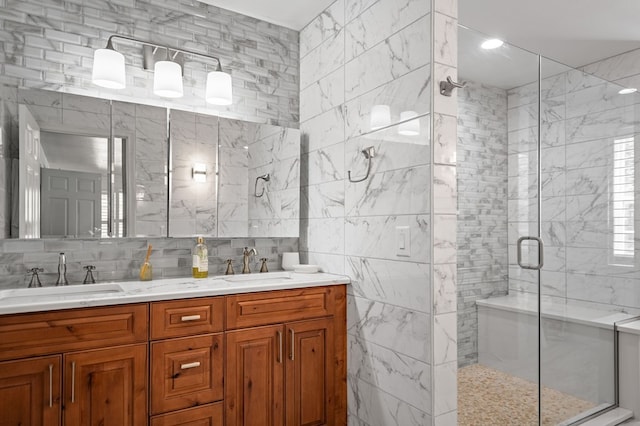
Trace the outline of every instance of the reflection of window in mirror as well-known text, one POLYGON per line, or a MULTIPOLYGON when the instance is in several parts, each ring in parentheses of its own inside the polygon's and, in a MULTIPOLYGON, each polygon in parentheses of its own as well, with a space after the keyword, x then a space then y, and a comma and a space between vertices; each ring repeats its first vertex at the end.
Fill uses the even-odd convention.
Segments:
POLYGON ((41 237, 69 237, 96 238, 109 236, 109 219, 113 225, 111 235, 117 237, 126 236, 126 224, 124 212, 126 211, 126 176, 124 164, 126 164, 126 141, 122 138, 115 138, 110 156, 109 138, 105 137, 69 134, 41 131, 41 140, 43 153, 46 158, 47 167, 42 169, 41 196, 41 237), (111 205, 108 201, 110 193, 114 194, 111 205), (112 217, 108 214, 111 208, 112 217))
POLYGON ((634 153, 635 148, 633 136, 614 139, 613 144, 613 166, 611 184, 611 209, 610 213, 612 233, 612 258, 609 263, 621 266, 634 266, 635 240, 635 189, 634 184, 635 180, 634 153))

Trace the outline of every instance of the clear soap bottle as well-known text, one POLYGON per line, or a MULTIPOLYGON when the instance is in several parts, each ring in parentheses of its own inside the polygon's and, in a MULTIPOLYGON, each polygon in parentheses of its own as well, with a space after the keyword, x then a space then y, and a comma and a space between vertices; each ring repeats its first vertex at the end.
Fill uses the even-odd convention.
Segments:
POLYGON ((193 263, 192 268, 192 274, 194 278, 208 278, 208 251, 207 247, 204 243, 204 239, 201 237, 197 237, 197 244, 194 248, 192 254, 193 263))

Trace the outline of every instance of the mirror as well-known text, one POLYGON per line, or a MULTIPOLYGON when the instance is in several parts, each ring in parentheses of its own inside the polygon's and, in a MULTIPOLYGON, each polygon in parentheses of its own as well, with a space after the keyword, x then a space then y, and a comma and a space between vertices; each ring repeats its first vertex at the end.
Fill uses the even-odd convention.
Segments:
POLYGON ((183 111, 41 90, 0 86, 0 145, 5 161, 0 164, 0 219, 5 223, 4 236, 73 238, 132 237, 192 237, 198 235, 210 237, 297 237, 299 233, 300 153, 300 130, 183 111))

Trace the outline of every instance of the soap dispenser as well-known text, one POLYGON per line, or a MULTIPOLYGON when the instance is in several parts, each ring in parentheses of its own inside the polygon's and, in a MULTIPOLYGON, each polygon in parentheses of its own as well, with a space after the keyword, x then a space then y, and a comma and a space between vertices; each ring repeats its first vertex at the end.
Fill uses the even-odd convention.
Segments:
POLYGON ((207 247, 204 243, 203 237, 197 237, 197 243, 193 250, 192 255, 193 263, 192 268, 192 272, 193 278, 208 278, 208 251, 207 247))

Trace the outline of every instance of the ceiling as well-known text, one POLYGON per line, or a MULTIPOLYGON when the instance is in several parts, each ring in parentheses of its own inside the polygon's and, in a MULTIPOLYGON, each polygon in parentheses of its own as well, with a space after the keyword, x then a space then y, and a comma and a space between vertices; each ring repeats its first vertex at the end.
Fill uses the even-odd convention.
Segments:
MULTIPOLYGON (((459 0, 459 23, 484 33, 502 38, 512 44, 575 67, 584 65, 640 47, 640 26, 637 21, 640 16, 640 0, 459 0)), ((199 0, 206 3, 297 30, 302 28, 335 0, 199 0)))
POLYGON ((199 0, 202 2, 242 14, 250 16, 296 30, 300 30, 331 4, 336 0, 199 0))

